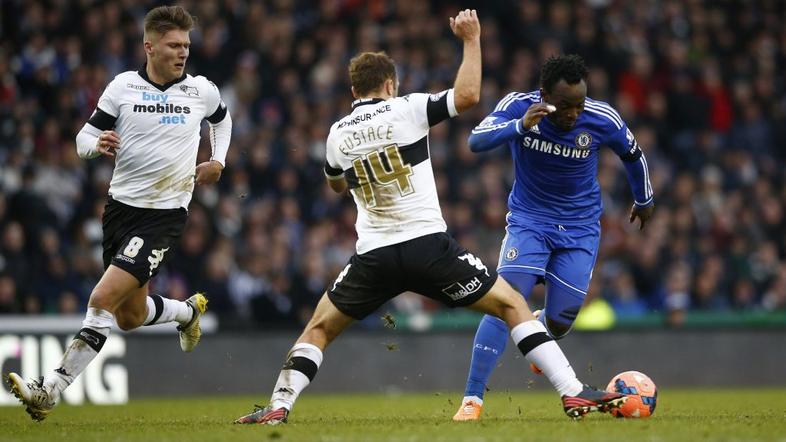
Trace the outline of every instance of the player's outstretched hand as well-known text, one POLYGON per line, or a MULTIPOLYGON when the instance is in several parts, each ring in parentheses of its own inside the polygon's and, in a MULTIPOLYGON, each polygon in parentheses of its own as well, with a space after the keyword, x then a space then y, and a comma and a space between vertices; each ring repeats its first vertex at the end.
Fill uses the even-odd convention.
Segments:
POLYGON ((522 119, 522 123, 525 130, 529 130, 541 121, 543 117, 556 110, 556 109, 553 105, 545 103, 535 103, 529 107, 522 119))
POLYGON ((114 157, 114 151, 120 148, 120 139, 118 134, 114 131, 110 130, 106 130, 101 133, 98 138, 96 144, 96 148, 98 152, 105 156, 114 157))
POLYGON ((647 221, 652 217, 654 210, 655 205, 653 204, 649 206, 643 208, 639 207, 634 204, 631 210, 629 222, 632 223, 634 222, 636 218, 639 218, 640 222, 639 230, 643 230, 647 221))
POLYGON ((195 182, 199 185, 216 183, 220 178, 223 167, 220 162, 213 160, 201 163, 196 168, 196 173, 195 182))
POLYGON ((479 39, 481 30, 476 10, 465 9, 458 14, 455 18, 451 17, 450 20, 450 25, 451 29, 455 35, 465 41, 479 39))

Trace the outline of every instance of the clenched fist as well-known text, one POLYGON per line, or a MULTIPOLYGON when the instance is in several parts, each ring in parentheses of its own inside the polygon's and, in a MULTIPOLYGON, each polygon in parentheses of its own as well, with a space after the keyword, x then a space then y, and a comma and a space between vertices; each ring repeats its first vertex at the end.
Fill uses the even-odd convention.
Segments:
POLYGON ((451 29, 455 35, 465 41, 479 39, 480 35, 480 24, 478 19, 476 10, 465 9, 458 14, 455 18, 451 17, 450 20, 450 25, 451 29))
POLYGON ((196 168, 196 173, 195 182, 199 185, 216 183, 220 178, 223 167, 220 162, 213 160, 201 163, 196 168))

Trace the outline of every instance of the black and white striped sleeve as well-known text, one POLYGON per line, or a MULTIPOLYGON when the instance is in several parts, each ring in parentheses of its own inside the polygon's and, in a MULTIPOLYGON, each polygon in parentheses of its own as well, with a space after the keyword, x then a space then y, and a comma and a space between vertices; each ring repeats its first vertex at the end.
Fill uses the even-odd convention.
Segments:
POLYGON ((344 172, 342 169, 331 166, 327 160, 325 162, 324 169, 325 175, 328 180, 338 180, 344 178, 344 172))
POLYGON ((99 107, 98 106, 93 114, 87 122, 87 123, 101 131, 110 130, 114 128, 117 117, 104 110, 99 107))
POLYGON ((457 116, 458 112, 455 106, 455 97, 453 88, 434 94, 417 93, 409 95, 405 97, 412 105, 415 122, 426 127, 431 127, 449 118, 457 116))
POLYGON ((455 99, 454 90, 452 88, 437 94, 431 94, 426 104, 426 110, 429 126, 433 126, 449 118, 457 116, 458 112, 455 106, 455 99))

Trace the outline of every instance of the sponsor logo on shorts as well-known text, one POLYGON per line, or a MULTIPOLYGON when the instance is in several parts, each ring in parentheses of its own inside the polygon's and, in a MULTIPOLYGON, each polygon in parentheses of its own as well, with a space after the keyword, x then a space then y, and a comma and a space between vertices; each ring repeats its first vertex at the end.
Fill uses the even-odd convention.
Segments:
POLYGON ((518 256, 518 250, 514 247, 510 247, 507 251, 505 255, 506 260, 511 261, 515 260, 518 256))
POLYGON ((125 261, 131 264, 135 264, 135 260, 122 254, 117 254, 115 257, 115 259, 125 261))
POLYGON ((475 257, 472 253, 467 253, 460 256, 457 259, 465 261, 470 265, 485 273, 487 277, 489 275, 488 270, 486 266, 482 262, 479 258, 475 257))
POLYGON ((340 273, 333 284, 332 291, 335 291, 337 286, 344 278, 347 274, 351 266, 351 264, 347 264, 344 269, 340 273))
POLYGON ((147 258, 150 264, 149 276, 152 276, 153 271, 159 266, 163 259, 165 252, 169 250, 169 246, 168 248, 158 249, 159 250, 153 249, 151 252, 152 255, 147 258))
POLYGON ((457 282, 441 290, 454 301, 462 299, 478 291, 483 285, 477 276, 473 278, 473 279, 463 284, 461 282, 457 282))

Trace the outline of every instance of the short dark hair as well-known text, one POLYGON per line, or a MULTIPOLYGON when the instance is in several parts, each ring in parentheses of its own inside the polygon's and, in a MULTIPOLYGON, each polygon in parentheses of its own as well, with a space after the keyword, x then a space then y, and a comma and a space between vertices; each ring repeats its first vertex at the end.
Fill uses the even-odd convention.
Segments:
POLYGON ((552 56, 544 63, 541 69, 541 86, 545 91, 550 93, 554 85, 561 80, 565 80, 569 84, 578 84, 582 79, 586 81, 588 74, 588 70, 582 57, 575 54, 566 55, 552 56))
POLYGON ((149 11, 144 18, 144 30, 145 34, 153 32, 162 35, 172 30, 176 29, 186 31, 190 31, 194 26, 195 18, 188 13, 182 6, 159 6, 149 11))
POLYGON ((383 51, 379 52, 365 52, 358 55, 351 59, 349 66, 349 75, 351 85, 358 96, 363 96, 380 88, 386 80, 391 79, 396 80, 396 73, 394 61, 383 51))

